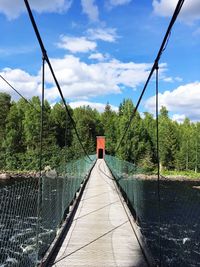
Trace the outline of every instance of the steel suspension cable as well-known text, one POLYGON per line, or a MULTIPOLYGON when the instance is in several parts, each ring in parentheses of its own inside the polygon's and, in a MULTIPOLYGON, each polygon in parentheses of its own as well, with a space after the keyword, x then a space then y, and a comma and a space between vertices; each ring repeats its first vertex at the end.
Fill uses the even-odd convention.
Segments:
POLYGON ((21 93, 8 82, 8 80, 6 80, 0 73, 0 78, 13 90, 26 102, 30 105, 37 111, 39 112, 29 100, 24 97, 21 93))
POLYGON ((45 79, 45 59, 43 56, 42 61, 42 92, 41 107, 41 111, 40 130, 40 142, 39 161, 39 171, 38 188, 37 207, 37 238, 36 242, 37 248, 37 253, 39 253, 39 238, 40 228, 41 218, 40 220, 41 215, 42 203, 41 204, 42 198, 42 169, 43 151, 43 137, 44 119, 44 97, 45 79))
MULTIPOLYGON (((65 123, 65 139, 64 146, 66 150, 67 144, 67 127, 68 125, 67 124, 68 116, 66 112, 65 123)), ((64 157, 65 169, 66 167, 67 161, 66 151, 64 151, 64 157)), ((65 170, 65 176, 67 172, 66 173, 66 169, 65 170)))
POLYGON ((76 124, 70 113, 70 111, 67 105, 64 97, 59 83, 57 79, 54 71, 50 61, 48 57, 47 52, 44 45, 40 34, 34 18, 29 4, 28 1, 29 0, 24 0, 29 16, 38 41, 44 58, 45 58, 46 63, 47 63, 53 78, 60 95, 61 98, 63 102, 67 113, 70 119, 76 135, 81 146, 85 154, 89 159, 91 161, 92 161, 87 152, 82 142, 76 127, 76 124))
POLYGON ((159 116, 158 118, 159 110, 158 96, 159 92, 159 67, 157 64, 156 69, 156 148, 157 166, 157 188, 158 206, 158 233, 159 251, 159 265, 160 267, 162 262, 161 257, 161 208, 160 185, 160 165, 159 146, 159 116))
POLYGON ((179 0, 176 7, 170 22, 165 35, 161 44, 160 48, 156 57, 153 65, 150 72, 145 84, 140 95, 137 103, 132 113, 129 121, 119 142, 115 151, 116 152, 117 152, 122 143, 123 139, 124 139, 133 119, 134 118, 139 106, 147 87, 156 68, 162 55, 162 54, 166 48, 167 44, 168 44, 170 35, 171 35, 171 31, 176 20, 180 12, 182 7, 185 0, 179 0))

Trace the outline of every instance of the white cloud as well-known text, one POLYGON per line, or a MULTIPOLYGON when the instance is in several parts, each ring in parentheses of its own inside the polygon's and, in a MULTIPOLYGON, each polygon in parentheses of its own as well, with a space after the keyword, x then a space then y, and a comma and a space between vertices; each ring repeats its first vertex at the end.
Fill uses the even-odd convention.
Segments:
POLYGON ((81 0, 82 7, 83 9, 83 14, 84 12, 88 16, 91 21, 96 22, 99 20, 99 11, 97 5, 95 4, 95 0, 81 0))
POLYGON ((163 80, 166 82, 171 82, 169 83, 173 82, 173 78, 171 77, 165 77, 163 80))
MULTIPOLYGON (((109 94, 109 93, 113 94, 117 94, 120 93, 120 88, 116 85, 112 85, 112 87, 108 87, 111 89, 110 90, 109 92, 107 85, 104 83, 86 82, 82 83, 80 82, 76 82, 78 83, 70 84, 68 85, 64 84, 61 86, 63 93, 66 99, 79 99, 86 100, 93 97, 100 96, 104 96, 109 94)), ((59 95, 58 96, 58 91, 56 87, 49 88, 51 89, 46 90, 46 96, 49 101, 54 101, 59 95)))
MULTIPOLYGON (((71 7, 72 1, 73 0, 56 0, 52 1, 46 0, 30 0, 30 5, 32 9, 39 13, 44 12, 58 12, 60 13, 66 11, 71 7)), ((8 17, 8 19, 14 19, 18 17, 21 13, 25 12, 26 8, 25 7, 24 1, 18 0, 14 0, 10 1, 6 0, 0 0, 0 13, 2 13, 8 17)))
MULTIPOLYGON (((77 100, 78 101, 82 100, 87 101, 94 97, 118 94, 122 93, 122 90, 127 87, 134 90, 140 85, 145 82, 152 64, 145 64, 147 63, 140 64, 132 62, 125 63, 115 59, 104 62, 98 62, 91 64, 83 62, 79 58, 72 55, 68 55, 63 58, 56 58, 50 59, 64 96, 67 101, 77 100)), ((35 95, 41 95, 41 69, 35 76, 19 69, 5 69, 1 72, 16 89, 18 89, 25 97, 30 98, 35 95)), ((56 101, 59 97, 59 94, 48 68, 46 68, 45 79, 47 87, 45 91, 45 98, 52 103, 56 101)), ((0 84, 3 89, 13 93, 4 85, 0 84)))
POLYGON ((183 81, 183 78, 182 78, 178 76, 174 78, 176 80, 174 81, 181 82, 183 81))
MULTIPOLYGON (((191 23, 195 21, 200 19, 200 1, 198 0, 192 0, 188 1, 185 1, 183 5, 182 9, 180 13, 180 19, 188 23, 191 23)), ((178 2, 178 0, 153 0, 153 6, 154 12, 155 14, 160 16, 167 17, 172 16, 173 13, 178 2)))
POLYGON ((59 48, 62 48, 68 50, 73 53, 82 52, 87 52, 92 51, 96 49, 97 45, 94 41, 89 41, 91 40, 86 39, 86 37, 77 37, 61 36, 60 38, 60 42, 57 44, 59 48))
POLYGON ((163 77, 163 81, 167 82, 172 83, 176 81, 177 82, 181 82, 183 79, 180 77, 173 77, 175 78, 171 77, 163 77))
MULTIPOLYGON (((31 98, 34 95, 40 95, 41 80, 39 76, 33 76, 24 71, 20 69, 16 69, 4 68, 0 73, 8 82, 24 96, 27 98, 31 98)), ((14 92, 1 78, 0 81, 0 85, 1 91, 4 91, 11 94, 14 98, 18 98, 20 97, 16 94, 18 93, 12 93, 14 92)))
POLYGON ((101 53, 93 53, 95 54, 91 54, 89 57, 89 59, 94 59, 99 61, 103 61, 107 59, 107 56, 105 56, 101 53))
MULTIPOLYGON (((104 112, 106 104, 93 102, 87 101, 78 101, 74 102, 70 102, 69 104, 73 109, 79 107, 85 106, 89 106, 94 109, 96 109, 100 112, 104 112)), ((118 107, 114 106, 115 105, 110 105, 112 110, 117 112, 118 111, 118 107)))
MULTIPOLYGON (((138 64, 133 62, 125 63, 114 59, 107 62, 99 62, 91 64, 87 64, 83 62, 77 57, 70 55, 60 59, 51 59, 52 64, 54 67, 55 72, 59 81, 65 97, 68 99, 73 99, 86 100, 90 98, 100 96, 104 96, 110 94, 120 94, 125 86, 134 89, 141 84, 145 82, 152 64, 138 64)), ((58 95, 57 90, 53 85, 51 88, 46 91, 47 98, 54 101, 58 95)), ((46 78, 48 83, 53 83, 52 79, 49 73, 47 71, 46 78)))
POLYGON ((98 28, 96 29, 88 29, 87 34, 88 34, 88 38, 92 40, 100 40, 108 42, 115 42, 118 37, 116 33, 116 29, 114 28, 98 28))
POLYGON ((155 14, 161 16, 168 17, 172 15, 178 2, 178 0, 153 0, 153 7, 155 14))
POLYGON ((175 121, 177 121, 179 123, 183 123, 183 121, 184 121, 186 117, 185 114, 175 114, 172 116, 172 120, 175 121))
POLYGON ((109 7, 113 7, 121 5, 129 4, 132 0, 109 0, 107 4, 109 7))
MULTIPOLYGON (((168 110, 172 112, 183 116, 184 115, 194 120, 200 120, 200 104, 199 106, 200 100, 200 82, 193 82, 195 83, 191 83, 180 86, 172 91, 166 91, 162 93, 159 94, 159 108, 162 106, 166 106, 168 110)), ((146 101, 145 106, 150 112, 154 112, 155 108, 155 96, 153 96, 146 101)))

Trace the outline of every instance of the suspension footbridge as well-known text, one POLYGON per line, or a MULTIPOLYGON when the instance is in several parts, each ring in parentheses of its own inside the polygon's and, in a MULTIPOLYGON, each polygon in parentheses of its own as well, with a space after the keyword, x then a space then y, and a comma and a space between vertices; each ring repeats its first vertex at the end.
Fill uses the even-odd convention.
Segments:
POLYGON ((148 266, 144 255, 134 231, 132 224, 134 223, 133 219, 130 213, 124 206, 122 198, 119 193, 112 176, 103 159, 98 159, 92 171, 75 215, 71 226, 67 234, 62 243, 55 253, 51 256, 55 258, 52 264, 52 266, 121 266, 139 266, 143 267, 148 266))
MULTIPOLYGON (((40 147, 36 149, 38 164, 38 177, 30 177, 10 186, 6 186, 0 189, 0 267, 11 267, 60 266, 123 267, 170 266, 199 266, 200 258, 198 237, 199 233, 199 183, 195 182, 187 186, 183 183, 177 186, 175 182, 169 181, 160 175, 158 109, 159 61, 168 43, 171 31, 184 2, 179 0, 155 60, 137 103, 120 136, 119 141, 115 148, 115 155, 122 148, 127 134, 137 113, 139 106, 150 80, 155 72, 155 82, 156 100, 155 107, 156 113, 155 134, 156 151, 153 151, 156 161, 157 170, 151 178, 145 176, 144 171, 134 164, 109 155, 105 154, 105 148, 100 148, 97 154, 89 155, 87 147, 83 144, 74 119, 67 104, 47 53, 28 2, 24 0, 34 30, 42 53, 42 93, 40 110, 36 110, 40 117, 40 131, 34 144, 38 141, 40 147), (48 176, 44 171, 48 157, 47 152, 43 149, 44 142, 48 143, 45 134, 47 127, 51 128, 46 117, 45 96, 45 68, 47 64, 59 93, 66 117, 65 131, 63 135, 65 140, 59 140, 62 144, 64 153, 59 155, 60 159, 58 164, 54 166, 55 170, 54 175, 48 176), (67 140, 67 120, 68 118, 75 137, 83 152, 80 157, 74 155, 74 160, 66 161, 66 153, 76 153, 76 149, 68 151, 67 140), (195 213, 189 213, 190 204, 195 206, 195 213)), ((0 77, 29 105, 35 109, 34 105, 24 97, 1 75, 0 77)), ((47 145, 50 154, 57 153, 51 147, 47 145)))

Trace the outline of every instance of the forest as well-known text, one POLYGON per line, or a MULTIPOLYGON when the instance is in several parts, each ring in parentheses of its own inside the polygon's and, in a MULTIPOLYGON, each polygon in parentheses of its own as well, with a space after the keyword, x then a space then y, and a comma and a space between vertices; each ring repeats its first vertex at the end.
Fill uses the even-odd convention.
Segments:
MULTIPOLYGON (((133 163, 147 171, 153 171, 156 167, 157 162, 156 141, 156 121, 152 114, 145 112, 142 115, 137 112, 123 141, 117 152, 115 151, 118 143, 129 121, 134 105, 131 99, 125 99, 119 106, 118 112, 113 111, 108 103, 102 113, 88 106, 80 107, 73 109, 68 107, 76 124, 77 130, 84 146, 89 154, 94 154, 96 150, 96 136, 101 135, 105 135, 106 139, 106 154, 115 155, 120 158, 133 163)), ((41 103, 39 97, 34 96, 27 102, 22 98, 17 101, 12 101, 10 95, 2 92, 0 95, 0 170, 38 170, 39 166, 40 144, 40 140, 41 114, 40 116, 41 103)), ((200 122, 192 122, 187 118, 181 124, 171 120, 166 108, 162 107, 159 114, 159 147, 160 163, 161 169, 182 171, 185 170, 200 171, 200 122)), ((68 162, 72 160, 83 156, 84 154, 73 128, 70 119, 66 114, 65 108, 62 102, 56 104, 52 106, 45 100, 44 111, 43 133, 42 150, 42 166, 50 165, 53 168, 60 165, 64 160, 68 162)))

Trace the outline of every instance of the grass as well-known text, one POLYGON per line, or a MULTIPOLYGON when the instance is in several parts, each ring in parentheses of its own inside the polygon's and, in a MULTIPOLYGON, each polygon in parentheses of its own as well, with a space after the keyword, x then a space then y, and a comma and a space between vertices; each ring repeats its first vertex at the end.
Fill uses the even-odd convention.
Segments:
POLYGON ((165 170, 161 172, 161 175, 166 176, 170 176, 185 177, 193 179, 197 179, 198 177, 200 180, 200 173, 194 173, 196 172, 191 170, 185 171, 169 170, 165 170))

